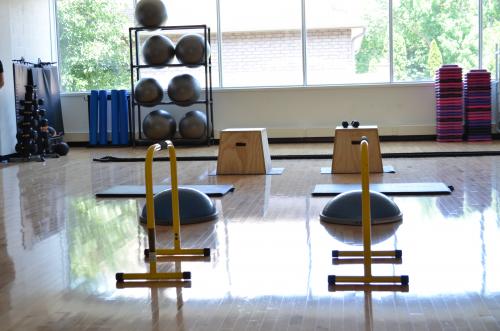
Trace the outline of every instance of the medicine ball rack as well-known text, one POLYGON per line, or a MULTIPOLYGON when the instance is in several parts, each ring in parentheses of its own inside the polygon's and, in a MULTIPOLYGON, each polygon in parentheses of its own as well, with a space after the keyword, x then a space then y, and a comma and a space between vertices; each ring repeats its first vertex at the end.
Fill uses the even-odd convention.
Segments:
MULTIPOLYGON (((132 145, 148 146, 156 142, 147 138, 142 131, 142 106, 136 102, 134 92, 135 83, 141 78, 141 69, 150 68, 155 68, 159 70, 163 68, 176 67, 195 67, 192 65, 177 63, 158 65, 141 64, 141 55, 139 50, 141 46, 141 41, 140 34, 143 32, 151 33, 151 28, 139 27, 130 27, 129 32, 130 64, 131 86, 130 109, 131 115, 130 117, 131 121, 130 126, 132 134, 132 145)), ((203 36, 205 41, 205 58, 203 63, 199 63, 196 67, 203 66, 204 70, 205 85, 202 87, 204 90, 204 96, 203 100, 198 100, 193 104, 201 104, 205 105, 205 114, 207 119, 206 132, 205 137, 198 139, 188 139, 177 135, 170 139, 175 145, 198 145, 205 144, 210 145, 214 139, 213 106, 211 59, 207 45, 211 46, 210 33, 210 28, 206 25, 186 25, 182 26, 160 26, 153 30, 157 33, 161 31, 172 31, 193 30, 203 36)), ((158 106, 164 105, 173 106, 177 108, 184 108, 171 101, 166 102, 162 101, 158 106)), ((192 109, 186 108, 186 112, 192 109)), ((170 107, 166 110, 171 111, 170 107)))

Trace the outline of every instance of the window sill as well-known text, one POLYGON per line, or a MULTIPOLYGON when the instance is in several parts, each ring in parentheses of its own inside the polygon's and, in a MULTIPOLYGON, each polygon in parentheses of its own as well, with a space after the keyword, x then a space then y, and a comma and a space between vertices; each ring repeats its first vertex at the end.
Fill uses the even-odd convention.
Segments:
MULTIPOLYGON (((222 88, 218 87, 213 87, 213 92, 222 93, 238 91, 238 92, 251 91, 278 90, 312 90, 335 89, 348 89, 359 88, 364 89, 374 87, 382 88, 387 87, 387 88, 402 87, 426 87, 435 85, 433 81, 424 81, 420 82, 398 82, 390 83, 386 82, 382 83, 347 84, 316 85, 302 86, 304 85, 278 86, 232 87, 226 87, 222 88)), ((61 96, 70 97, 77 97, 81 96, 84 97, 88 95, 90 91, 86 92, 79 92, 61 93, 61 96)))

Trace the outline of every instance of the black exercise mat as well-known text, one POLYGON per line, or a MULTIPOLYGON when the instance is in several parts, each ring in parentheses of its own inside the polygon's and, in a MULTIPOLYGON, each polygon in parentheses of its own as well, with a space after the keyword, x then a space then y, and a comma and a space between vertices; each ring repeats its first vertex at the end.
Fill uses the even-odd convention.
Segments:
MULTIPOLYGON (((383 165, 383 173, 396 173, 396 172, 393 166, 389 165, 383 165)), ((321 174, 334 174, 331 167, 321 167, 321 171, 320 169, 321 174)), ((342 174, 344 174, 343 172, 342 174)))
MULTIPOLYGON (((413 158, 458 157, 469 157, 492 156, 500 156, 500 151, 490 150, 492 151, 460 151, 438 152, 409 152, 387 153, 381 153, 381 158, 413 158)), ((332 154, 306 154, 304 155, 271 155, 272 160, 321 160, 325 159, 332 160, 332 154)), ((145 157, 124 157, 106 156, 99 158, 94 158, 93 161, 102 163, 121 162, 145 162, 145 157)), ((217 161, 217 156, 178 156, 176 161, 217 161)), ((169 161, 169 157, 158 157, 153 159, 156 161, 169 161)))
POLYGON ((263 174, 221 174, 217 174, 217 170, 214 170, 208 173, 209 176, 218 176, 235 175, 239 175, 243 176, 250 175, 279 175, 283 174, 284 170, 284 168, 272 168, 269 173, 263 174))
MULTIPOLYGON (((423 183, 374 183, 370 184, 370 190, 383 193, 389 195, 426 195, 449 194, 453 191, 453 187, 440 182, 425 182, 423 183)), ((312 193, 313 196, 333 196, 345 192, 353 190, 361 190, 361 184, 317 184, 312 193)))
MULTIPOLYGON (((145 162, 146 159, 143 157, 121 157, 109 156, 105 156, 100 158, 94 158, 93 161, 98 162, 106 163, 113 162, 145 162)), ((177 156, 176 159, 178 161, 216 161, 218 156, 177 156)), ((170 161, 169 157, 155 157, 153 161, 170 161)))
MULTIPOLYGON (((96 193, 96 197, 104 198, 123 197, 146 197, 145 189, 145 185, 119 185, 110 188, 104 191, 96 193)), ((233 185, 180 185, 180 187, 184 187, 196 189, 210 196, 215 197, 220 197, 225 195, 235 189, 233 185)), ((156 194, 169 188, 171 186, 161 185, 154 185, 153 189, 153 193, 156 194)))

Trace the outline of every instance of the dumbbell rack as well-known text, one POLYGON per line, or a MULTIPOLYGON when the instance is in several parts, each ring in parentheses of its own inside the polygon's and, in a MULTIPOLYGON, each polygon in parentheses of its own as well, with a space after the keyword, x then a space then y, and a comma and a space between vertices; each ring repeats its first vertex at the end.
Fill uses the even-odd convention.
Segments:
POLYGON ((48 120, 45 118, 46 110, 39 107, 43 105, 43 100, 37 98, 37 89, 35 85, 25 85, 26 91, 24 100, 19 101, 20 107, 16 108, 17 136, 17 143, 15 147, 17 153, 16 157, 8 159, 12 162, 21 161, 32 161, 30 160, 44 161, 45 157, 58 158, 57 154, 50 153, 50 149, 51 142, 50 140, 48 120))
MULTIPOLYGON (((141 56, 140 52, 141 42, 140 34, 146 32, 151 33, 151 29, 143 27, 130 27, 129 32, 130 66, 131 82, 130 113, 130 126, 132 138, 132 145, 148 146, 156 142, 147 138, 142 131, 142 106, 135 102, 134 88, 135 84, 141 77, 141 69, 152 68, 159 70, 163 68, 182 67, 190 68, 194 66, 178 63, 166 64, 157 66, 153 65, 141 64, 141 56)), ((198 100, 193 104, 202 104, 205 108, 205 114, 207 119, 206 134, 202 139, 189 139, 181 137, 177 132, 175 137, 169 139, 176 145, 198 145, 205 144, 210 145, 214 139, 213 108, 213 104, 211 62, 211 57, 206 46, 204 62, 198 65, 204 67, 204 76, 205 80, 203 100, 198 100)), ((155 29, 155 33, 159 33, 159 31, 174 31, 190 30, 203 36, 206 44, 211 45, 210 34, 210 28, 206 25, 186 25, 182 26, 160 26, 155 29)), ((164 105, 169 106, 168 111, 172 110, 172 106, 178 108, 184 108, 171 101, 162 101, 158 106, 164 105)))

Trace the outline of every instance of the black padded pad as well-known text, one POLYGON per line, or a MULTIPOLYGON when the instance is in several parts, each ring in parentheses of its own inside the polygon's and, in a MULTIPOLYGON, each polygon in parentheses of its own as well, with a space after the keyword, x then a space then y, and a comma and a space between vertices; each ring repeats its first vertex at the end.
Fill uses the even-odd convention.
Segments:
MULTIPOLYGON (((227 174, 230 175, 236 175, 240 176, 247 175, 279 175, 283 174, 284 170, 284 168, 272 168, 269 173, 263 174, 227 174)), ((218 170, 214 170, 210 172, 207 174, 210 176, 218 176, 217 171, 218 170)), ((226 175, 225 173, 223 176, 226 175)))
MULTIPOLYGON (((426 182, 422 183, 370 183, 370 190, 389 195, 428 195, 447 194, 451 194, 452 188, 440 182, 426 182)), ((333 196, 345 192, 353 190, 361 190, 361 184, 317 184, 312 193, 313 196, 333 196)))
MULTIPOLYGON (((145 189, 145 185, 119 185, 110 188, 104 191, 96 193, 96 197, 104 198, 125 197, 146 197, 145 189)), ((180 185, 180 187, 187 187, 191 188, 196 189, 212 197, 220 197, 225 195, 235 189, 233 185, 180 185)), ((160 192, 170 188, 169 186, 163 185, 153 185, 153 193, 156 194, 160 192)))
MULTIPOLYGON (((396 172, 393 166, 389 165, 383 165, 383 172, 386 173, 396 173, 396 172)), ((331 167, 321 167, 321 171, 320 169, 321 174, 334 174, 331 167)))

